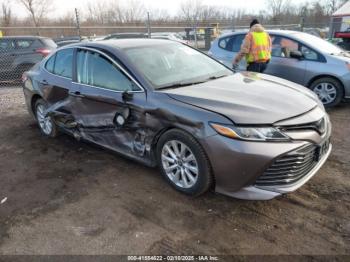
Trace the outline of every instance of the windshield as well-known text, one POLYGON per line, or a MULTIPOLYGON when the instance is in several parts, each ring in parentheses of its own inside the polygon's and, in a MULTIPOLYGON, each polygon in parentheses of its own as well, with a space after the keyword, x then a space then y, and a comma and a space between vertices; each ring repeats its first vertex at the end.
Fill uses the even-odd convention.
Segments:
POLYGON ((344 51, 343 49, 329 42, 318 37, 314 36, 310 34, 304 33, 296 34, 297 37, 301 40, 307 43, 312 43, 312 46, 322 52, 330 54, 338 54, 344 51))
POLYGON ((153 85, 155 89, 158 89, 178 85, 184 85, 206 81, 227 75, 233 74, 233 72, 219 63, 203 54, 191 48, 181 44, 173 43, 168 43, 166 44, 126 49, 127 56, 153 85))

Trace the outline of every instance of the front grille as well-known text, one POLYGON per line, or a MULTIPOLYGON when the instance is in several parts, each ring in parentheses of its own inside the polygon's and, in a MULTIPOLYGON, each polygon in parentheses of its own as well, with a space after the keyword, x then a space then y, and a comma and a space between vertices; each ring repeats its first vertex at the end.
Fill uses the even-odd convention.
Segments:
POLYGON ((317 164, 317 145, 310 144, 289 153, 275 160, 273 164, 265 171, 263 175, 258 178, 256 182, 256 186, 267 186, 286 185, 291 184, 299 180, 309 173, 317 164))
POLYGON ((327 127, 327 122, 325 117, 324 117, 318 121, 310 123, 299 125, 288 126, 284 126, 280 127, 280 130, 283 131, 296 131, 311 130, 315 131, 321 135, 324 135, 326 131, 327 127))

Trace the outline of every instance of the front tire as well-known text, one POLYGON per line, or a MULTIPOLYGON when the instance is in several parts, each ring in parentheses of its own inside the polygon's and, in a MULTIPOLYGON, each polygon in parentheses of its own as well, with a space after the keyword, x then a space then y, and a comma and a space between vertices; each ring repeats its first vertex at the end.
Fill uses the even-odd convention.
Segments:
POLYGON ((168 182, 173 187, 177 190, 188 195, 197 196, 206 192, 211 186, 213 182, 213 178, 209 161, 203 148, 192 136, 185 132, 177 129, 173 129, 165 133, 159 140, 157 146, 157 157, 158 165, 163 176, 168 182))
POLYGON ((333 78, 328 77, 324 77, 314 81, 311 85, 310 88, 313 92, 317 94, 319 98, 326 108, 327 107, 333 107, 339 104, 342 100, 344 96, 344 90, 342 84, 337 80, 333 78))
POLYGON ((58 129, 56 125, 50 116, 46 116, 46 111, 48 107, 47 103, 42 99, 38 99, 35 104, 35 114, 41 133, 45 136, 52 137, 56 137, 58 134, 58 129))

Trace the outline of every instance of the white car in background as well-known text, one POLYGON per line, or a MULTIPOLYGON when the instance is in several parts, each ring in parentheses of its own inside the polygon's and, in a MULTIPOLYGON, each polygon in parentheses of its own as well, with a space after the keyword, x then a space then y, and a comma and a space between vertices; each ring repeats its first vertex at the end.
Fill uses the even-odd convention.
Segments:
POLYGON ((152 39, 163 39, 170 40, 183 43, 185 44, 189 44, 188 41, 184 40, 182 36, 180 34, 171 32, 163 32, 159 33, 152 33, 151 36, 152 39))

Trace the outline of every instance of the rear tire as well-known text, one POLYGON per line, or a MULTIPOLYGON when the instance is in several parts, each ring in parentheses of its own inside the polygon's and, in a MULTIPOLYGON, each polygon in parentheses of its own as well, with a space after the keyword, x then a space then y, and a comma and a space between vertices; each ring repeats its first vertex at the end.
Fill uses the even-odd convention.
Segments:
POLYGON ((203 148, 192 136, 185 132, 177 129, 173 129, 162 135, 157 144, 157 160, 159 168, 163 176, 168 182, 173 187, 177 190, 188 195, 194 196, 198 196, 208 191, 213 183, 213 178, 209 161, 203 148))
POLYGON ((50 116, 46 116, 46 111, 48 107, 47 103, 42 99, 38 99, 35 104, 35 116, 38 122, 39 127, 41 132, 44 136, 51 137, 57 137, 59 132, 58 133, 58 128, 50 116))
POLYGON ((335 105, 337 105, 341 102, 344 96, 344 90, 342 84, 337 80, 333 78, 329 77, 324 77, 314 81, 310 86, 310 88, 313 92, 317 94, 319 98, 326 108, 337 106, 335 105))

